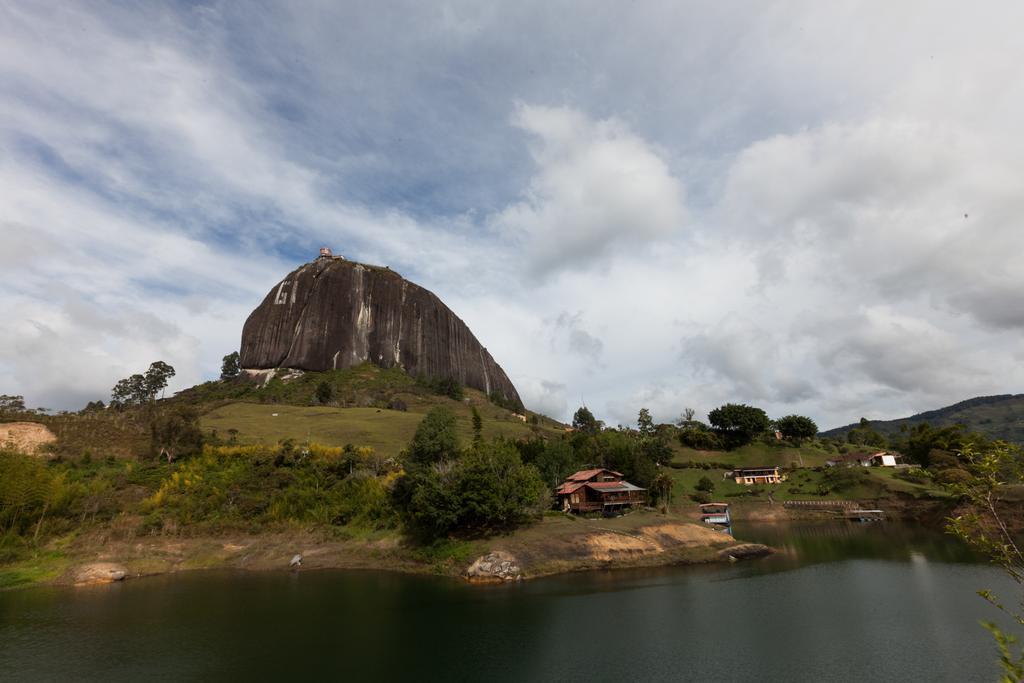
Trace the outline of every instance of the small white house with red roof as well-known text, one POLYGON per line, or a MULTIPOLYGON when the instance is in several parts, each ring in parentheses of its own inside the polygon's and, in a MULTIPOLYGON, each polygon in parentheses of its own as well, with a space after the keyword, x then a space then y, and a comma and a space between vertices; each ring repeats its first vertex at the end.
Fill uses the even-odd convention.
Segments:
POLYGON ((617 512, 647 504, 647 490, 624 480, 623 474, 604 468, 594 468, 576 472, 565 480, 555 491, 559 506, 563 510, 579 513, 590 512, 617 512))

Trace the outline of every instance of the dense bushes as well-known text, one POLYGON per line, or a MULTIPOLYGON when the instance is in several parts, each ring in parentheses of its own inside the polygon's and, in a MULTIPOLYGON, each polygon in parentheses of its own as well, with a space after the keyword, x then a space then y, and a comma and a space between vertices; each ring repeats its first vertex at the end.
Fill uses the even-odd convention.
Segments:
POLYGON ((539 516, 547 501, 547 489, 535 467, 523 464, 517 450, 513 444, 499 440, 478 446, 455 459, 441 461, 413 469, 396 488, 396 498, 406 527, 414 536, 425 539, 441 538, 455 532, 472 535, 510 529, 539 516))
POLYGON ((380 528, 393 526, 396 520, 387 494, 389 472, 377 477, 373 471, 379 467, 372 449, 330 448, 313 445, 299 449, 285 442, 277 448, 254 446, 205 446, 202 455, 182 463, 144 503, 143 510, 153 516, 151 522, 166 518, 180 525, 244 527, 272 522, 283 523, 291 522, 330 525, 357 524, 380 528))
POLYGON ((680 430, 678 437, 679 441, 683 446, 697 450, 721 450, 725 447, 722 439, 713 431, 702 425, 689 426, 680 430))
MULTIPOLYGON (((455 532, 476 534, 511 528, 532 518, 543 508, 547 489, 536 467, 523 463, 519 450, 515 444, 499 440, 488 443, 476 438, 471 448, 463 451, 458 440, 454 416, 445 408, 435 408, 421 421, 406 453, 407 473, 397 481, 392 498, 408 530, 420 539, 437 539, 455 532)), ((543 453, 545 449, 541 446, 537 453, 543 453)))

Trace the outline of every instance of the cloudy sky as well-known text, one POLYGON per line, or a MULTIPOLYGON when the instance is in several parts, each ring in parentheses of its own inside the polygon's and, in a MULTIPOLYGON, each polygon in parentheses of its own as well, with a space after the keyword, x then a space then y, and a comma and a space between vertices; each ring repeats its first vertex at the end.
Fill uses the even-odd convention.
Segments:
POLYGON ((353 259, 387 265, 436 293, 466 322, 514 380, 528 407, 564 419, 583 401, 609 423, 632 422, 641 405, 668 421, 689 405, 702 414, 727 400, 757 404, 774 416, 799 411, 829 428, 861 417, 896 417, 978 395, 1024 392, 1024 76, 1024 4, 1017 2, 579 2, 183 3, 21 2, 0 0, 0 393, 22 393, 31 405, 71 409, 107 395, 116 380, 162 358, 178 368, 174 389, 217 376, 221 356, 238 348, 241 324, 271 286, 324 244, 353 259))

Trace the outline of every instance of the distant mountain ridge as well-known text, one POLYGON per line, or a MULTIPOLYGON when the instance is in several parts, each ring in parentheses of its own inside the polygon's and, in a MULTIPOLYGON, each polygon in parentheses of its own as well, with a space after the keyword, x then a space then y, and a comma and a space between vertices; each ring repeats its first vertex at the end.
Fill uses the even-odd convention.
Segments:
MULTIPOLYGON (((942 408, 923 412, 909 417, 890 420, 871 421, 871 428, 887 436, 899 434, 903 424, 907 427, 926 422, 935 427, 963 424, 969 429, 994 438, 1024 445, 1024 394, 1005 394, 1000 395, 976 397, 942 408)), ((822 432, 822 436, 833 438, 844 438, 851 428, 858 427, 858 422, 822 432)))

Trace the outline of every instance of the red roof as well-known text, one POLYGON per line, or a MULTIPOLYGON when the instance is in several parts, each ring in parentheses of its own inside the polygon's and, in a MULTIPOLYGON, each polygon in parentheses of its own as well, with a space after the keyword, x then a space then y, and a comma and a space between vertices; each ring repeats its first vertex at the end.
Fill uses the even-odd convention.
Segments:
POLYGON ((556 495, 571 494, 586 484, 583 482, 565 482, 556 489, 556 495))
POLYGON ((567 481, 585 482, 603 472, 607 472, 611 474, 620 477, 624 476, 621 473, 603 468, 592 469, 579 471, 568 477, 567 481))

